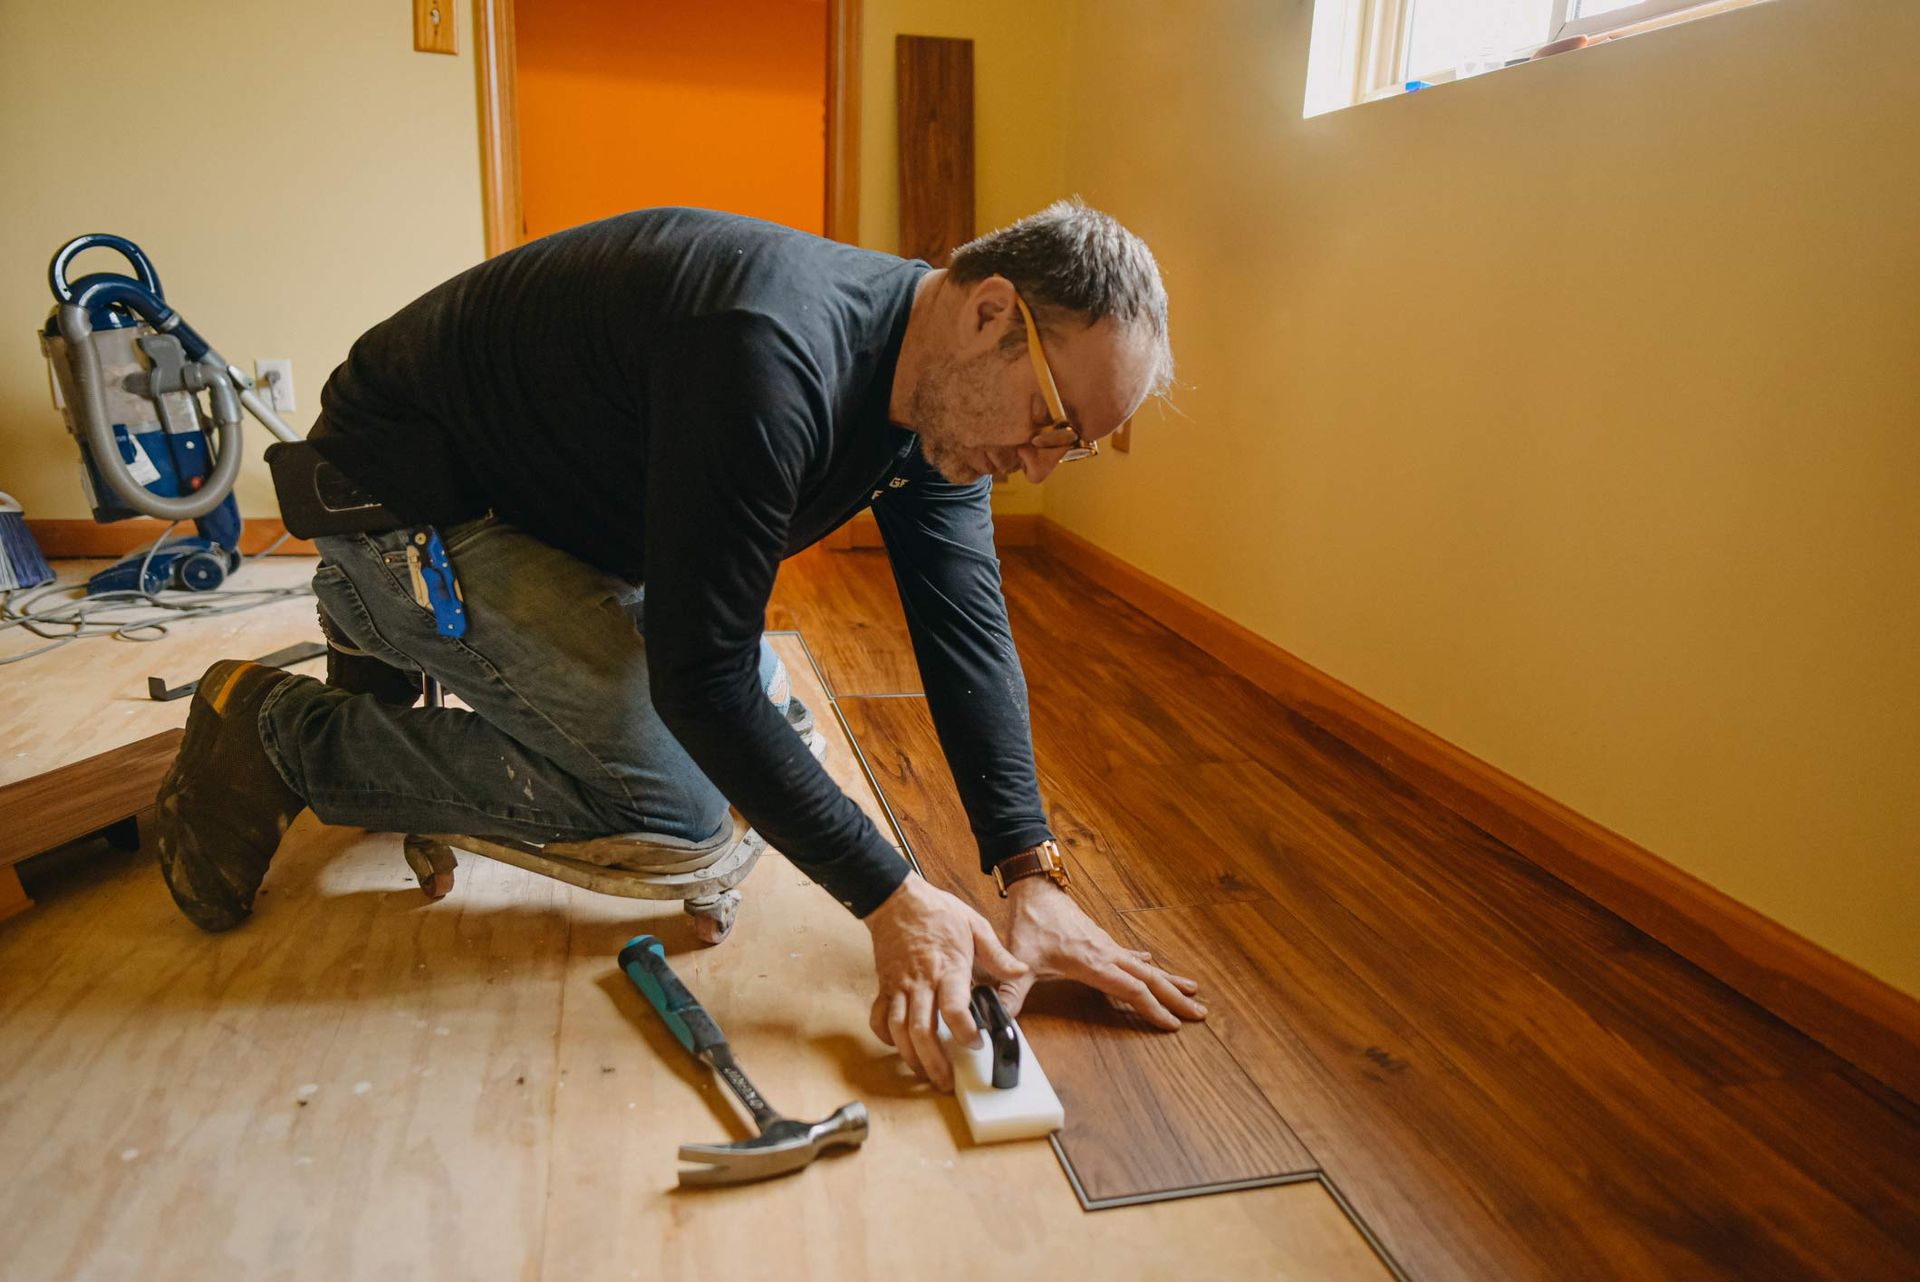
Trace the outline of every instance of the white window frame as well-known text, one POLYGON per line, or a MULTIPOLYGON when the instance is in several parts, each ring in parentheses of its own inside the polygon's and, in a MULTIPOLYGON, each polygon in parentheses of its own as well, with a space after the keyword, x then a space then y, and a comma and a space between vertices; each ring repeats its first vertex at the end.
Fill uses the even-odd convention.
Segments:
MULTIPOLYGON (((1551 41, 1580 35, 1593 36, 1607 33, 1709 4, 1714 0, 1643 0, 1639 3, 1584 19, 1568 17, 1576 6, 1573 0, 1554 0, 1551 41)), ((1414 0, 1404 0, 1410 6, 1414 0)))
MULTIPOLYGON (((1415 0, 1349 0, 1349 47, 1355 49, 1354 103, 1364 102, 1401 93, 1406 82, 1417 73, 1406 63, 1410 52, 1415 0)), ((1722 0, 1646 0, 1611 12, 1582 19, 1568 16, 1577 8, 1574 0, 1555 0, 1544 44, 1575 36, 1602 36, 1681 14, 1693 9, 1710 10, 1737 7, 1722 0)), ((1446 83, 1454 78, 1448 71, 1430 77, 1430 83, 1446 83)), ((1514 51, 1515 56, 1525 56, 1529 51, 1514 51)))

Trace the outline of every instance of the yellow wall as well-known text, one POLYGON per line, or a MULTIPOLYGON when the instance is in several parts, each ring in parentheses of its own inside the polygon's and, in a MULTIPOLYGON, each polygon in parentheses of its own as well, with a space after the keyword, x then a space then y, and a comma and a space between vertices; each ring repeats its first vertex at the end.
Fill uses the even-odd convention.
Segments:
MULTIPOLYGON (((76 452, 48 398, 45 366, 32 335, 52 307, 44 272, 52 252, 73 235, 91 231, 119 232, 147 250, 175 307, 225 355, 250 370, 255 357, 291 357, 300 411, 288 417, 299 431, 310 425, 322 384, 357 335, 415 295, 482 257, 477 121, 471 31, 462 2, 459 57, 413 53, 409 6, 389 0, 329 0, 324 4, 253 4, 222 0, 92 0, 84 5, 0 0, 0 436, 0 488, 15 493, 34 518, 85 518, 76 452)), ((254 426, 239 495, 246 514, 276 511, 263 460, 264 430, 254 426)), ((127 270, 115 257, 81 258, 80 270, 127 270)))
MULTIPOLYGON (((962 38, 974 40, 975 108, 976 230, 983 233, 1031 213, 1067 193, 1061 186, 1071 7, 1064 3, 1002 0, 864 0, 862 45, 860 241, 866 246, 896 253, 898 246, 898 177, 895 105, 895 39, 900 34, 962 38)), ((995 489, 996 512, 1031 513, 1041 510, 1041 492, 1017 477, 995 489)))
POLYGON ((1906 990, 1920 992, 1920 376, 1920 12, 1910 0, 1784 0, 1471 81, 1302 121, 1309 3, 1095 1, 1077 6, 1065 182, 1145 235, 1161 258, 1172 301, 1181 413, 1142 417, 1133 454, 1067 470, 1045 488, 1045 513, 1408 717, 1906 990))

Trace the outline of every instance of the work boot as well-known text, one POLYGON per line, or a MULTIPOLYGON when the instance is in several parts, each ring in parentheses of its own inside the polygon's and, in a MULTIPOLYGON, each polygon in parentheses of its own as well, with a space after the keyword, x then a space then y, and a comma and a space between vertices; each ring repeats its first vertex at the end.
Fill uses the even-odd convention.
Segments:
POLYGON ((305 804, 286 784, 264 749, 258 722, 264 699, 284 681, 300 679, 287 672, 240 660, 223 660, 209 667, 194 694, 180 750, 156 797, 156 840, 162 872, 177 905, 192 922, 208 932, 228 930, 245 920, 283 833, 305 804))

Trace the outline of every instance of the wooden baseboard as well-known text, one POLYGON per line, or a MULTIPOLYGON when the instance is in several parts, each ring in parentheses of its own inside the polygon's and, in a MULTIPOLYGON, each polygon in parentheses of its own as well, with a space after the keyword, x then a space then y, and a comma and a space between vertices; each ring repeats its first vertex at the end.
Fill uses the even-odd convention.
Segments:
MULTIPOLYGON (((135 518, 104 525, 87 519, 28 519, 26 525, 46 558, 117 558, 152 543, 167 526, 162 521, 135 518)), ((287 532, 279 519, 247 518, 241 540, 241 551, 248 556, 257 554, 287 532)), ((276 550, 276 555, 317 555, 310 540, 290 539, 276 550)), ((182 527, 183 533, 193 533, 191 523, 182 527)))
MULTIPOLYGON (((870 511, 863 511, 822 541, 826 546, 843 550, 879 548, 884 546, 876 520, 870 511)), ((1039 544, 1042 518, 1039 514, 998 514, 994 519, 996 545, 1000 547, 1030 547, 1039 544)))
POLYGON ((1920 1100, 1920 1002, 1661 858, 1424 729, 1215 611, 1070 531, 1042 519, 1038 545, 1326 728, 1573 887, 1911 1099, 1920 1100))
POLYGON ((0 786, 0 868, 86 836, 151 806, 157 789, 176 755, 183 731, 174 728, 27 779, 0 786))

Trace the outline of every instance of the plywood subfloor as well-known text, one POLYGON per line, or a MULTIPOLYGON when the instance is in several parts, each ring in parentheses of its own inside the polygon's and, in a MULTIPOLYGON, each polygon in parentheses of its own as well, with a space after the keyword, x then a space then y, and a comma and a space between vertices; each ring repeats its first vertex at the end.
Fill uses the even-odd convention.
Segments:
MULTIPOLYGON (((173 624, 168 634, 151 641, 96 639, 73 642, 45 655, 0 668, 0 788, 184 725, 190 700, 155 702, 148 697, 147 677, 163 676, 170 686, 195 680, 214 659, 233 657, 257 657, 299 642, 320 640, 313 598, 303 595, 240 613, 173 624)), ((310 557, 271 557, 247 563, 229 582, 234 589, 296 587, 310 580, 316 560, 310 557)), ((18 628, 0 629, 0 657, 27 652, 47 643, 18 628)), ((61 581, 82 582, 108 561, 62 560, 53 563, 61 581)), ((323 665, 317 660, 296 670, 317 673, 323 665)))
MULTIPOLYGON (((1383 1279, 1387 1272, 1323 1187, 1312 1182, 1084 1214, 1046 1144, 971 1148, 955 1104, 912 1083, 865 1027, 872 972, 864 930, 776 855, 755 870, 735 935, 716 950, 695 950, 675 908, 599 897, 483 860, 464 859, 453 896, 425 902, 400 858, 397 837, 321 827, 305 815, 290 832, 250 924, 223 937, 202 936, 175 913, 149 857, 122 858, 0 929, 0 1279, 345 1277, 568 1279, 1062 1276, 1383 1279), (689 1194, 673 1189, 676 1144, 747 1134, 719 1088, 688 1060, 613 964, 620 945, 641 930, 661 935, 683 975, 725 1026, 746 1068, 780 1108, 817 1116, 856 1096, 874 1112, 874 1135, 865 1148, 776 1184, 689 1194)), ((877 813, 846 742, 835 739, 828 764, 877 813)), ((796 638, 778 640, 804 697, 824 700, 796 638)))

